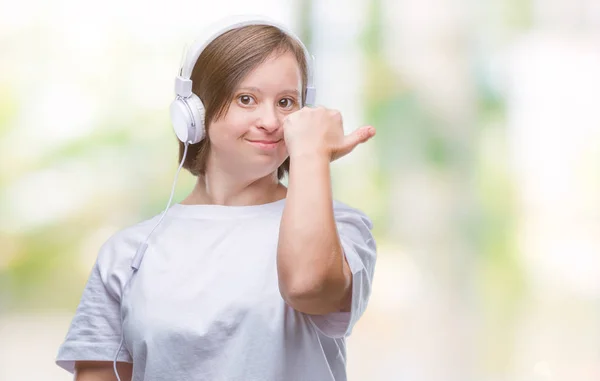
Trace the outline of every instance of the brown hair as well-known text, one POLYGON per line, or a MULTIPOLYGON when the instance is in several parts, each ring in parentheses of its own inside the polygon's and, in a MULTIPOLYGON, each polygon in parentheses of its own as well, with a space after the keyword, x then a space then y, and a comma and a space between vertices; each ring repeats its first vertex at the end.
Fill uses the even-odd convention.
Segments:
MULTIPOLYGON (((191 78, 193 83, 192 90, 203 102, 205 109, 205 124, 208 132, 211 122, 223 117, 227 112, 236 88, 245 77, 274 53, 281 53, 292 52, 295 56, 300 67, 302 83, 302 97, 304 98, 307 82, 307 71, 305 55, 302 46, 293 38, 274 26, 264 25, 251 25, 229 31, 218 37, 205 48, 199 57, 192 71, 191 78)), ((204 175, 210 146, 210 141, 207 132, 205 138, 199 143, 190 145, 183 167, 195 176, 204 175)), ((289 157, 278 168, 277 175, 280 180, 289 172, 289 157)), ((184 144, 179 141, 179 162, 183 158, 184 144)))

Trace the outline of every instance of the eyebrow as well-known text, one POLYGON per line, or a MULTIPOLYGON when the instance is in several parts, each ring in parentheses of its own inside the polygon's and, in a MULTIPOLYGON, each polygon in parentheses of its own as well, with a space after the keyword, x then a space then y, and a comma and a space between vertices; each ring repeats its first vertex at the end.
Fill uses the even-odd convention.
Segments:
MULTIPOLYGON (((279 92, 279 94, 283 94, 285 93, 289 94, 293 94, 298 97, 300 97, 300 92, 296 89, 286 89, 279 92)), ((255 87, 239 87, 237 91, 244 90, 258 93, 262 93, 262 92, 259 88, 255 87)))

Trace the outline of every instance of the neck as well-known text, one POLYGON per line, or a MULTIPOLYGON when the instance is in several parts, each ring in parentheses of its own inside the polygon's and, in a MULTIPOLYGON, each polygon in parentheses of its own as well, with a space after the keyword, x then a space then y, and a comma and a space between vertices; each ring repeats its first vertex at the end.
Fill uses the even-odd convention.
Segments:
POLYGON ((287 188, 278 181, 277 172, 272 173, 264 177, 251 180, 244 180, 221 171, 210 171, 207 167, 207 172, 203 175, 199 175, 195 186, 191 193, 181 204, 207 204, 233 206, 259 205, 277 201, 285 197, 287 188))

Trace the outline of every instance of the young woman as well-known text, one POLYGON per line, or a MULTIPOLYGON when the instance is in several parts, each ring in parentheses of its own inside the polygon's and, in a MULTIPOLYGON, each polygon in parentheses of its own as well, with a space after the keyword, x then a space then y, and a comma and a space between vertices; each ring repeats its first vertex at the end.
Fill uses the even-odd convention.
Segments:
POLYGON ((76 380, 195 381, 347 380, 345 338, 365 310, 370 293, 376 255, 370 220, 361 212, 332 199, 330 162, 348 153, 374 135, 374 129, 367 125, 345 137, 339 112, 321 107, 304 107, 310 62, 304 46, 295 36, 267 21, 253 20, 220 34, 204 47, 191 71, 192 91, 203 101, 206 138, 195 144, 180 143, 181 165, 197 177, 196 185, 187 198, 169 208, 166 213, 117 232, 102 246, 65 340, 58 352, 57 364, 75 374, 76 380), (138 270, 131 278, 130 264, 141 244, 156 227, 138 270), (279 181, 288 173, 288 187, 279 181))

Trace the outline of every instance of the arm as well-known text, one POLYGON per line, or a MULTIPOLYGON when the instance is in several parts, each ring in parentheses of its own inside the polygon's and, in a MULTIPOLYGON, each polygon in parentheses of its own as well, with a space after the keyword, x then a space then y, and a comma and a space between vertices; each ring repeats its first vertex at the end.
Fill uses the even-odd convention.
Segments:
MULTIPOLYGON (((77 361, 75 367, 75 381, 118 381, 114 373, 113 362, 103 361, 77 361)), ((117 369, 121 381, 131 381, 132 377, 133 363, 117 362, 117 369)))
POLYGON ((277 261, 280 291, 285 301, 296 310, 310 314, 323 314, 350 309, 352 275, 341 246, 334 217, 330 174, 329 157, 315 153, 291 158, 288 191, 280 228, 277 261))
POLYGON ((280 292, 285 301, 296 310, 313 315, 322 315, 332 312, 349 310, 352 298, 352 275, 341 245, 334 216, 329 162, 347 154, 360 143, 367 141, 374 135, 375 130, 369 126, 361 128, 346 136, 344 134, 341 115, 338 111, 319 108, 304 108, 287 116, 283 124, 284 136, 290 158, 290 168, 287 198, 280 227, 277 257, 277 264, 280 292))

